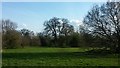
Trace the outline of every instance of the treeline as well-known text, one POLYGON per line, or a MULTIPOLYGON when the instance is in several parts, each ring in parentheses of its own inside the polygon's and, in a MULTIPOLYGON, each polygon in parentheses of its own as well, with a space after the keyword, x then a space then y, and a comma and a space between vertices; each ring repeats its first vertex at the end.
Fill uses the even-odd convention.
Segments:
POLYGON ((91 45, 87 42, 92 42, 92 35, 85 33, 87 34, 80 32, 82 33, 78 32, 75 32, 74 27, 71 25, 70 25, 68 20, 63 18, 58 18, 54 17, 48 21, 45 21, 44 24, 45 27, 44 32, 39 32, 41 33, 34 34, 34 32, 27 29, 16 30, 17 26, 17 24, 9 20, 2 20, 2 40, 3 48, 17 48, 31 46, 49 47, 75 47, 88 46, 88 44, 91 45))
POLYGON ((18 31, 17 29, 16 31, 17 25, 17 24, 9 20, 2 20, 2 44, 3 46, 1 47, 6 48, 16 48, 28 46, 36 46, 40 45, 40 42, 38 37, 34 35, 34 32, 27 29, 22 29, 18 31))
MULTIPOLYGON (((27 29, 16 30, 17 26, 17 24, 9 20, 2 20, 2 37, 3 41, 2 39, 3 48, 16 48, 29 46, 33 46, 48 47, 83 47, 94 46, 98 47, 99 46, 103 47, 102 44, 103 40, 101 40, 98 36, 94 36, 94 38, 92 34, 85 33, 85 29, 84 31, 81 27, 79 32, 75 32, 74 27, 71 25, 70 25, 68 20, 63 18, 58 18, 54 17, 48 21, 45 21, 44 24, 45 27, 44 32, 39 32, 41 33, 34 34, 34 32, 27 29)), ((106 44, 104 43, 103 43, 104 45, 106 44)))
POLYGON ((49 20, 45 21, 43 25, 45 26, 44 31, 36 34, 34 34, 34 32, 27 29, 22 29, 18 31, 16 30, 17 26, 17 24, 9 20, 2 20, 2 26, 3 48, 13 48, 29 46, 33 46, 48 47, 102 47, 109 48, 115 50, 119 50, 120 48, 120 2, 108 2, 100 6, 96 5, 92 7, 90 11, 88 11, 88 13, 84 18, 83 23, 84 24, 79 26, 79 31, 75 31, 73 25, 68 24, 70 23, 68 19, 62 18, 60 18, 54 17, 49 20))

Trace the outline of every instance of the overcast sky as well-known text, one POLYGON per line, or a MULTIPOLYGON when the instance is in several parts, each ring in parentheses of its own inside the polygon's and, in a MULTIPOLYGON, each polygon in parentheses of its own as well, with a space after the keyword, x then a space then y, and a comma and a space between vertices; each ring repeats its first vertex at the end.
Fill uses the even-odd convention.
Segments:
POLYGON ((70 24, 74 25, 75 29, 77 29, 78 25, 81 25, 82 23, 83 18, 84 18, 87 13, 92 7, 92 6, 96 4, 100 5, 103 3, 101 2, 3 2, 2 5, 2 19, 10 19, 12 21, 17 23, 18 25, 18 29, 25 28, 26 28, 35 32, 39 32, 43 31, 44 27, 43 24, 45 20, 48 20, 53 17, 65 18, 69 19, 70 23, 70 24))

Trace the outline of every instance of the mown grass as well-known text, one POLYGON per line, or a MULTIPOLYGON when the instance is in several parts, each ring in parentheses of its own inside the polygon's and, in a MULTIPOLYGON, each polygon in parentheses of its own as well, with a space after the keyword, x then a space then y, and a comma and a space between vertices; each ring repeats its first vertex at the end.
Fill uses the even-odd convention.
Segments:
POLYGON ((45 47, 39 48, 41 47, 24 47, 26 48, 13 49, 5 49, 4 48, 3 53, 44 53, 47 52, 45 53, 51 52, 49 53, 58 52, 84 52, 88 50, 88 48, 55 48, 45 47))
POLYGON ((2 65, 5 66, 119 66, 118 59, 119 59, 117 55, 115 54, 97 54, 91 53, 91 54, 87 52, 85 52, 89 50, 85 48, 24 48, 22 49, 7 49, 3 50, 3 58, 2 63, 3 61, 2 65))

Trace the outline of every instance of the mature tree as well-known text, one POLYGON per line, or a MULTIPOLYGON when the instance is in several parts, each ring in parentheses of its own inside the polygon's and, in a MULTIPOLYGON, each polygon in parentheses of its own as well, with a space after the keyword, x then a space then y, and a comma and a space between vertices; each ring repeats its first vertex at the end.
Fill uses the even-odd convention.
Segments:
POLYGON ((57 38, 57 36, 62 35, 66 35, 64 36, 68 35, 74 31, 74 27, 71 25, 69 23, 68 19, 60 18, 53 17, 53 18, 48 21, 46 21, 44 22, 45 30, 47 33, 52 35, 52 37, 53 35, 56 40, 57 38))
POLYGON ((2 33, 3 31, 2 36, 2 40, 3 48, 13 48, 20 47, 21 40, 20 36, 21 36, 19 32, 15 30, 17 28, 17 24, 9 20, 2 20, 2 33))
POLYGON ((4 33, 2 36, 3 41, 2 39, 3 47, 4 48, 16 48, 21 47, 20 43, 21 45, 21 36, 19 32, 15 30, 8 30, 5 35, 4 33))
POLYGON ((67 36, 71 34, 73 31, 74 33, 74 28, 71 24, 70 26, 68 19, 60 18, 53 17, 53 18, 48 21, 45 21, 44 23, 45 29, 44 29, 47 35, 51 36, 52 38, 53 36, 53 40, 55 43, 56 45, 58 38, 62 35, 63 36, 67 36))
POLYGON ((57 40, 58 29, 60 22, 59 23, 59 18, 53 17, 55 18, 50 19, 49 21, 45 21, 44 23, 45 29, 43 29, 47 32, 46 33, 54 37, 55 40, 57 40))
POLYGON ((100 7, 97 5, 92 8, 91 11, 89 11, 87 15, 84 19, 85 26, 86 25, 89 29, 90 33, 95 34, 93 35, 98 35, 100 37, 107 39, 109 42, 108 46, 109 44, 111 48, 115 47, 116 49, 116 47, 120 47, 120 2, 106 2, 108 3, 104 4, 101 6, 100 7), (115 44, 114 45, 111 47, 111 44, 115 44))

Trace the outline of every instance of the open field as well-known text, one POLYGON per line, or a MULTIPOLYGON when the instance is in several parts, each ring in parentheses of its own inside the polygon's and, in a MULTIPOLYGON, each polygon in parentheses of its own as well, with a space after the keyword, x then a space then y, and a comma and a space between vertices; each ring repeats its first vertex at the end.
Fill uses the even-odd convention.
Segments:
POLYGON ((27 47, 29 48, 17 49, 7 49, 3 50, 3 56, 2 54, 3 58, 3 64, 1 65, 6 66, 117 66, 119 65, 118 60, 118 55, 112 54, 90 54, 86 52, 84 52, 88 50, 84 48, 43 48, 31 47, 33 48, 27 47))

